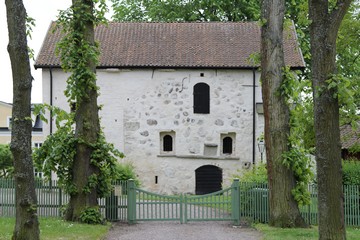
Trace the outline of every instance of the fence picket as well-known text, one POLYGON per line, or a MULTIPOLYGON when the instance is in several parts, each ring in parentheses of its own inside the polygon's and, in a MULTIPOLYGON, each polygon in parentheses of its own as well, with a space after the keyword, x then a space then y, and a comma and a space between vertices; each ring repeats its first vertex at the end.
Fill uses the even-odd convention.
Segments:
MULTIPOLYGON (((181 195, 177 196, 166 196, 153 193, 142 190, 136 187, 134 181, 126 181, 114 182, 114 191, 108 200, 104 199, 99 199, 99 203, 102 215, 110 220, 133 222, 145 220, 177 220, 183 223, 190 221, 208 221, 213 220, 234 221, 235 225, 240 223, 240 218, 257 222, 267 223, 269 218, 268 189, 267 184, 260 184, 241 182, 235 180, 231 187, 215 193, 198 196, 181 195)), ((38 216, 47 216, 60 217, 62 207, 69 202, 69 196, 57 185, 57 181, 48 182, 41 180, 36 182, 36 191, 38 199, 38 216)), ((345 223, 348 226, 360 226, 360 186, 343 186, 345 223)), ((0 179, 0 216, 15 216, 15 187, 13 179, 0 179)), ((318 221, 317 212, 317 185, 309 185, 309 190, 311 198, 311 204, 300 208, 301 214, 307 222, 312 225, 316 225, 318 221)))

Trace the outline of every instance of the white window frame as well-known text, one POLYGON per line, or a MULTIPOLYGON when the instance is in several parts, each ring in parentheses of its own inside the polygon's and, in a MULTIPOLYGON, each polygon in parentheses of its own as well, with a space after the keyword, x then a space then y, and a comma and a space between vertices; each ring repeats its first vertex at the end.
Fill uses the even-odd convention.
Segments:
MULTIPOLYGON (((40 178, 40 179, 44 178, 44 176, 43 172, 39 171, 38 172, 35 166, 34 167, 34 175, 36 178, 40 178)), ((33 148, 40 148, 42 146, 43 142, 39 141, 35 141, 37 142, 33 142, 33 148)))
POLYGON ((220 155, 225 156, 235 156, 236 144, 236 133, 234 132, 228 132, 226 133, 221 133, 220 136, 220 155), (230 137, 232 140, 232 152, 231 154, 225 153, 223 153, 224 144, 223 140, 227 137, 230 137))
POLYGON ((12 121, 12 116, 8 116, 7 119, 7 126, 10 130, 11 129, 12 121))
POLYGON ((40 148, 42 146, 43 142, 39 142, 41 141, 37 142, 33 142, 33 148, 40 148))
POLYGON ((176 137, 175 131, 163 131, 161 132, 160 133, 160 154, 163 155, 174 155, 175 153, 175 135, 176 137), (164 151, 164 138, 167 134, 168 135, 172 137, 172 151, 164 151))

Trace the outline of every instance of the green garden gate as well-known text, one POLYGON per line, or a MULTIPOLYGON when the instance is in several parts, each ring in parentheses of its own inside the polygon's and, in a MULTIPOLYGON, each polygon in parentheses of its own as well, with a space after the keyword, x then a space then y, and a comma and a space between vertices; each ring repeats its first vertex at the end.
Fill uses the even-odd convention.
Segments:
POLYGON ((128 200, 128 222, 131 224, 140 221, 178 221, 182 223, 186 223, 190 221, 233 221, 234 225, 240 225, 240 220, 239 203, 240 199, 239 182, 237 178, 229 188, 212 193, 198 196, 188 195, 167 196, 146 191, 136 187, 134 181, 130 180, 128 183, 128 190, 127 194, 128 200))

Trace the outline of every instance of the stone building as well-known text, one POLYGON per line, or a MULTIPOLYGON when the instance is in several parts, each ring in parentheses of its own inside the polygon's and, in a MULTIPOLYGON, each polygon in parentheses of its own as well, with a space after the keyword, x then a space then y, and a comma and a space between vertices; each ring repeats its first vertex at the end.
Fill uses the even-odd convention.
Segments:
MULTIPOLYGON (((259 83, 260 74, 258 64, 253 64, 252 57, 260 51, 260 28, 257 22, 164 23, 132 23, 122 22, 96 27, 96 38, 100 45, 101 55, 97 70, 98 84, 100 88, 99 104, 103 105, 101 112, 101 123, 108 141, 114 143, 116 147, 125 153, 126 157, 123 161, 133 162, 144 188, 149 190, 164 193, 194 193, 201 194, 221 189, 223 185, 229 185, 233 174, 242 169, 246 169, 261 160, 257 147, 257 139, 263 132, 262 98, 259 83)), ((61 70, 59 60, 54 53, 55 46, 60 37, 58 32, 53 33, 50 27, 34 67, 43 69, 43 102, 69 109, 64 93, 66 82, 68 75, 61 70)), ((295 30, 292 28, 284 35, 286 63, 294 69, 304 68, 302 55, 297 45, 295 30)), ((53 124, 45 126, 44 131, 48 134, 53 130, 53 124)))

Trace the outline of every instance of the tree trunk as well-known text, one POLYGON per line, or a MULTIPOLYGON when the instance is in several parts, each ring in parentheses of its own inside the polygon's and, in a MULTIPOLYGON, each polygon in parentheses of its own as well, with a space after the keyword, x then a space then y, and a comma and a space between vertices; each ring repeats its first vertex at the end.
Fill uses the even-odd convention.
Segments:
POLYGON ((341 148, 339 124, 339 107, 336 88, 328 88, 327 80, 331 79, 332 75, 336 73, 335 56, 336 58, 336 43, 337 33, 341 22, 352 0, 343 0, 334 10, 329 11, 328 1, 309 0, 309 14, 311 21, 310 32, 312 63, 311 61, 314 104, 314 117, 316 152, 318 193, 319 233, 319 239, 346 239, 346 233, 344 223, 344 208, 343 203, 342 180, 341 148))
POLYGON ((262 84, 262 93, 264 106, 265 128, 266 155, 267 159, 268 180, 270 193, 269 198, 270 218, 269 223, 271 226, 282 227, 305 227, 306 224, 301 215, 297 203, 292 195, 291 191, 295 186, 296 182, 293 172, 282 163, 283 159, 282 154, 288 151, 288 137, 290 133, 289 121, 290 117, 289 109, 284 96, 279 93, 281 85, 283 81, 283 71, 285 66, 283 48, 283 28, 285 5, 284 0, 264 0, 262 7, 262 18, 267 22, 262 26, 261 33, 261 66, 262 72, 261 76, 262 84))
POLYGON ((27 45, 26 26, 26 19, 27 15, 22 0, 6 0, 8 30, 9 32, 9 39, 8 50, 10 57, 12 69, 13 83, 13 101, 11 150, 14 160, 15 195, 16 213, 16 221, 12 239, 19 239, 34 240, 39 239, 39 224, 37 216, 37 200, 35 190, 34 172, 33 168, 31 142, 32 123, 31 118, 31 95, 32 79, 27 45))
MULTIPOLYGON (((77 193, 71 195, 65 219, 69 221, 79 221, 80 214, 86 208, 98 206, 96 188, 90 188, 90 192, 85 192, 84 187, 88 186, 90 175, 98 173, 98 169, 91 162, 91 156, 93 149, 90 145, 96 143, 100 132, 100 126, 98 113, 97 96, 97 90, 91 85, 84 87, 87 92, 77 99, 75 117, 76 126, 75 133, 75 137, 81 140, 77 143, 76 150, 76 154, 72 169, 73 182, 77 189, 77 193)), ((75 22, 75 31, 82 31, 84 38, 83 40, 88 42, 92 45, 95 45, 94 38, 94 23, 87 20, 85 28, 82 28, 81 24, 75 22)), ((93 1, 89 0, 73 0, 73 5, 80 4, 86 5, 88 13, 93 13, 93 1)), ((95 73, 96 69, 95 63, 88 60, 87 69, 95 73)), ((85 83, 89 83, 89 81, 82 81, 85 83)))

